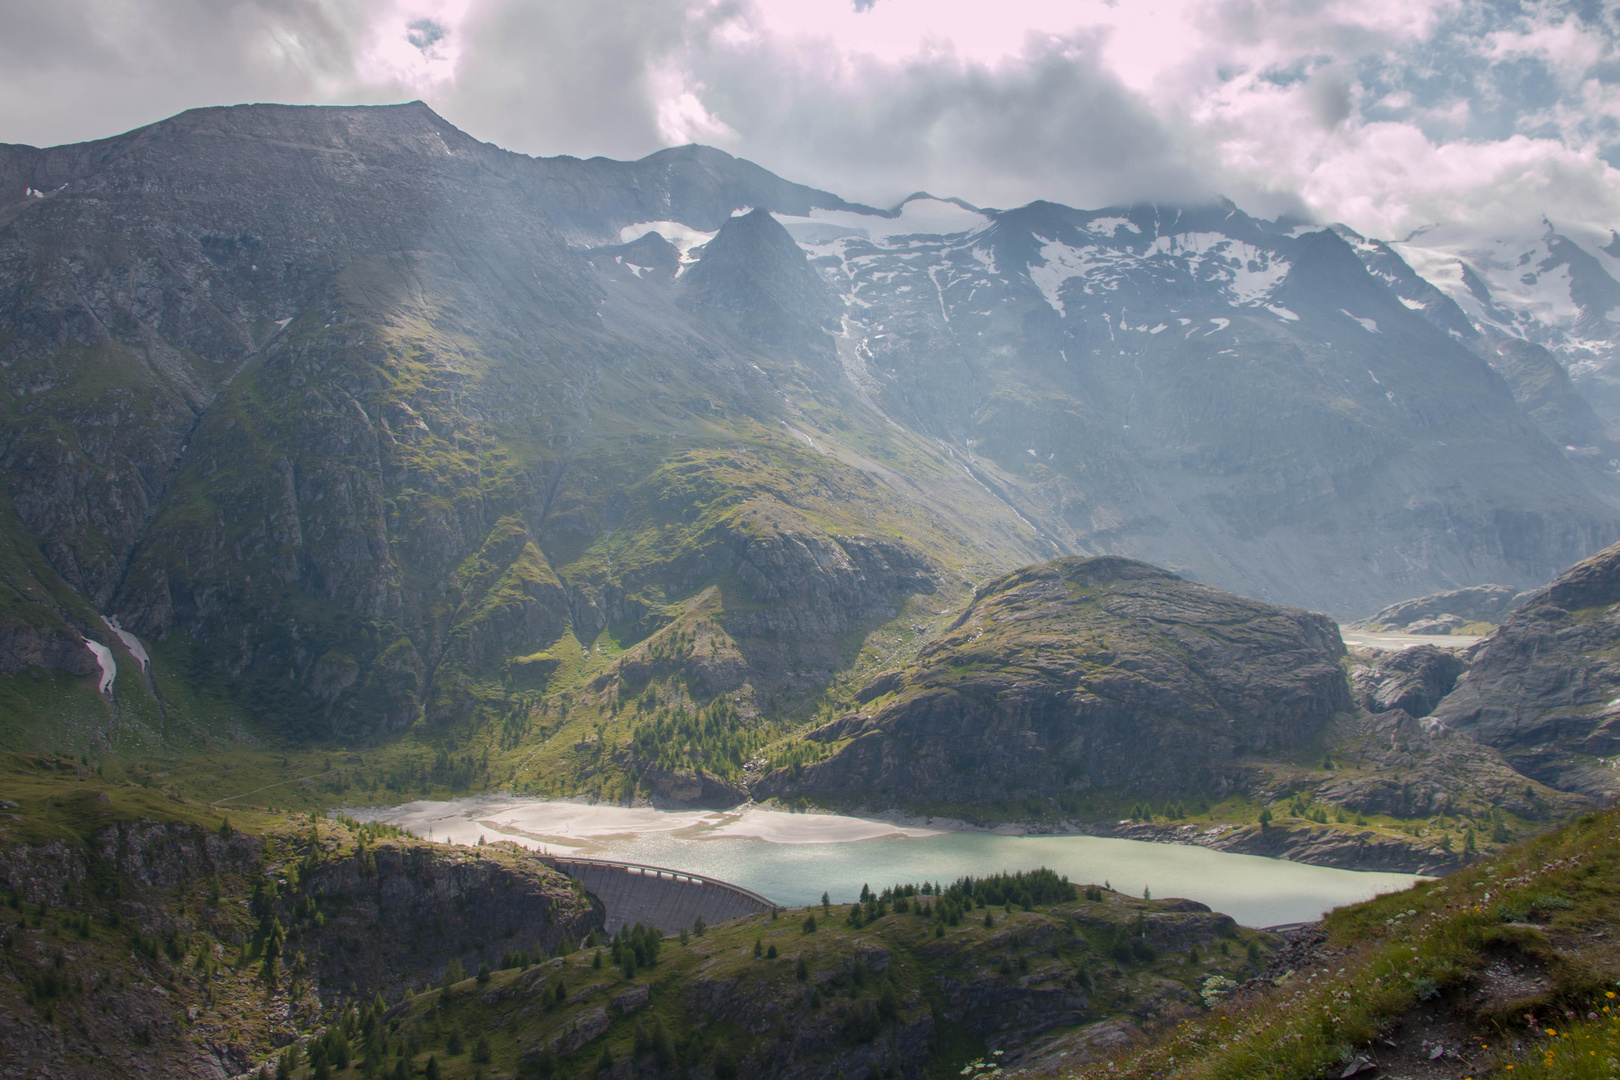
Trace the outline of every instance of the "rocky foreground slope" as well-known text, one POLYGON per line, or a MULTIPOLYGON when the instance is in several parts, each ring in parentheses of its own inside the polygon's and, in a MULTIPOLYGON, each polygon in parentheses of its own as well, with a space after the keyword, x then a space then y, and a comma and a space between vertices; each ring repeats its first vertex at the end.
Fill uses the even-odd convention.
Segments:
POLYGON ((1158 1030, 1136 1051, 1074 1047, 1079 1052, 1030 1062, 1018 1075, 1089 1080, 1178 1076, 1188 1079, 1302 1080, 1361 1075, 1415 1078, 1498 1077, 1571 1080, 1608 1075, 1620 1024, 1612 995, 1620 970, 1620 929, 1613 902, 1620 845, 1620 816, 1612 811, 1582 817, 1556 832, 1440 881, 1331 913, 1316 930, 1296 937, 1280 952, 1265 979, 1158 1030))

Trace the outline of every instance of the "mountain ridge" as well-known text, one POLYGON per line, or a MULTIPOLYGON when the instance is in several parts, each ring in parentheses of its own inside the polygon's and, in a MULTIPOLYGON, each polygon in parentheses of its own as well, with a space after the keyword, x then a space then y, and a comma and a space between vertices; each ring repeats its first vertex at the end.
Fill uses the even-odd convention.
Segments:
POLYGON ((45 624, 68 651, 81 633, 124 656, 102 612, 150 644, 158 666, 306 737, 389 738, 421 722, 435 732, 565 707, 614 723, 630 688, 599 678, 612 657, 663 636, 677 652, 651 687, 660 709, 707 708, 719 693, 749 722, 836 706, 856 663, 877 664, 986 577, 1058 554, 1124 554, 1260 597, 1343 611, 1483 579, 1532 586, 1620 533, 1620 491, 1549 443, 1491 367, 1401 301, 1335 233, 1252 219, 1232 206, 1081 211, 1044 202, 1001 212, 919 194, 886 211, 850 203, 706 147, 672 148, 636 163, 527 158, 477 141, 418 104, 382 107, 245 106, 193 111, 93 145, 0 149, 0 299, 10 330, 0 341, 0 453, 8 478, 6 631, 14 655, 47 656, 23 639, 45 624))

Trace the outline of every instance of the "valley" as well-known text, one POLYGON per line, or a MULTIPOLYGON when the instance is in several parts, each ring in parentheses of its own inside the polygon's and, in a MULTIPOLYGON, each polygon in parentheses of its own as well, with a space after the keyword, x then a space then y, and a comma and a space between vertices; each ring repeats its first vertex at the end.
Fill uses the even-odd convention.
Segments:
MULTIPOLYGON (((1461 289, 1434 247, 1207 203, 989 208, 921 192, 887 208, 860 205, 701 145, 630 160, 529 157, 475 140, 417 101, 399 106, 203 108, 97 143, 0 152, 0 915, 0 1076, 453 1077, 1061 1074, 1114 1057, 1157 1076, 1171 1051, 1226 1077, 1267 1003, 1370 993, 1343 1039, 1301 1030, 1295 1076, 1313 1075, 1441 994, 1468 1031, 1508 1016, 1508 994, 1476 987, 1494 957, 1539 967, 1523 1008, 1554 1008, 1596 987, 1570 935, 1611 933, 1596 906, 1610 840, 1620 693, 1620 479, 1609 434, 1609 341, 1526 315, 1502 265, 1461 289), (566 867, 592 856, 707 877, 750 893, 705 927, 681 899, 651 902, 670 926, 634 927, 566 867), (1409 973, 1397 975, 1400 927, 1422 924, 1409 973), (1552 874, 1575 899, 1562 908, 1526 884, 1552 874), (1326 948, 1352 971, 1298 974, 1326 948)), ((1535 273, 1609 273, 1550 227, 1535 273)))

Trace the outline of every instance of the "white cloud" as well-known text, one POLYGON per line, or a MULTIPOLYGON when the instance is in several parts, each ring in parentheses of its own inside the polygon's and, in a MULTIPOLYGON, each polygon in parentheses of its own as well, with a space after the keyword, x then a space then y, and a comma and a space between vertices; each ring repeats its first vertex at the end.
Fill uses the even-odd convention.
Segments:
POLYGON ((421 97, 476 136, 525 152, 635 157, 674 142, 712 141, 792 178, 870 201, 890 201, 921 187, 993 206, 1046 198, 1087 206, 1143 199, 1194 199, 1225 192, 1254 211, 1310 213, 1377 235, 1397 235, 1440 220, 1489 227, 1551 216, 1595 229, 1620 220, 1620 178, 1603 158, 1620 161, 1620 83, 1613 12, 1588 20, 1550 1, 1509 12, 1478 0, 1000 0, 992 9, 955 0, 633 0, 594 6, 575 0, 239 0, 62 0, 13 8, 0 41, 0 140, 51 143, 103 136, 191 106, 253 100, 368 102, 421 97))
POLYGON ((354 78, 363 85, 397 85, 414 94, 425 94, 453 81, 463 53, 462 28, 470 0, 398 0, 372 8, 355 57, 354 78))

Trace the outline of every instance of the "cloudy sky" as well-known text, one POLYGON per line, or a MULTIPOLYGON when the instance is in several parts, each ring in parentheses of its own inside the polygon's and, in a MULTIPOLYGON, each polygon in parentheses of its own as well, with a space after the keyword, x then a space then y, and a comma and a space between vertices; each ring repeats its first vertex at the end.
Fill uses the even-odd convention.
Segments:
POLYGON ((421 98, 470 134, 525 153, 633 157, 685 141, 712 143, 793 179, 884 204, 921 188, 999 207, 1044 198, 1089 207, 1140 199, 1197 199, 1225 193, 1249 210, 1344 221, 1369 234, 1395 238, 1436 223, 1493 231, 1536 229, 1544 216, 1565 229, 1605 233, 1620 220, 1620 12, 1611 0, 1105 0, 958 2, 951 0, 78 0, 0 0, 0 140, 46 145, 108 136, 193 106, 242 102, 371 103, 421 98))

